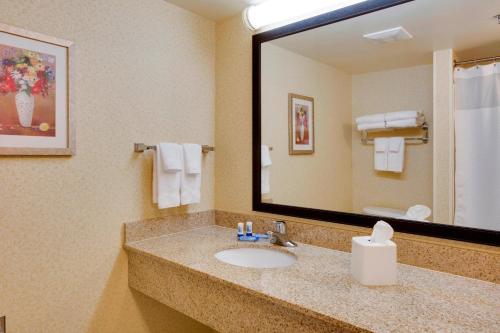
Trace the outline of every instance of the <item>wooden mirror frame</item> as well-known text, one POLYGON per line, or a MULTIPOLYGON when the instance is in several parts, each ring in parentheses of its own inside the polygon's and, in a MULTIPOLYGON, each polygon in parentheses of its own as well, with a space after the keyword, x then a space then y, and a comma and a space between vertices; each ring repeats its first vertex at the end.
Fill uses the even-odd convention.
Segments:
POLYGON ((253 95, 252 99, 253 105, 252 127, 253 143, 252 151, 253 157, 252 201, 254 211, 283 215, 371 228, 378 220, 382 218, 392 225, 395 231, 400 232, 441 238, 496 246, 500 246, 500 232, 496 231, 425 222, 412 221, 350 213, 268 203, 262 202, 261 193, 261 80, 261 44, 279 38, 317 28, 391 7, 404 4, 415 0, 367 0, 367 1, 284 26, 254 35, 252 40, 253 64, 253 81, 252 85, 253 95))

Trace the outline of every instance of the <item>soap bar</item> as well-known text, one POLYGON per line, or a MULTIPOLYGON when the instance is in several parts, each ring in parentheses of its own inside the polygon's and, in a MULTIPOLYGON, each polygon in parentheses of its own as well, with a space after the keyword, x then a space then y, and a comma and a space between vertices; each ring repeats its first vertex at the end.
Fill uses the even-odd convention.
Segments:
POLYGON ((351 272, 354 278, 364 285, 372 286, 393 285, 397 283, 397 247, 395 243, 389 240, 386 241, 382 244, 370 242, 370 236, 364 236, 360 237, 352 237, 351 272))

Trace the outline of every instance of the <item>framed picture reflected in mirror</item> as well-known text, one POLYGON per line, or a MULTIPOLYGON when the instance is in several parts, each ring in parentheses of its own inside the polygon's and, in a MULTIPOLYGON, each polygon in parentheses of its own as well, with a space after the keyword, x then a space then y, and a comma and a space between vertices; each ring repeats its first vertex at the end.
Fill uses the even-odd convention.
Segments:
POLYGON ((289 98, 289 155, 297 155, 314 154, 314 100, 312 97, 308 97, 296 94, 290 93, 289 98))

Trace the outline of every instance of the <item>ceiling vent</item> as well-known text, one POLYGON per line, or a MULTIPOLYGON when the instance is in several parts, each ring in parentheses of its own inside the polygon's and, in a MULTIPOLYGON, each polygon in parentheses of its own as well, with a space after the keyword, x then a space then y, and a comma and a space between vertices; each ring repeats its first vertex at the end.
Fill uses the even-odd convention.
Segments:
POLYGON ((398 27, 380 31, 371 33, 363 35, 364 38, 377 41, 377 42, 386 43, 410 39, 414 37, 406 30, 402 27, 398 27))

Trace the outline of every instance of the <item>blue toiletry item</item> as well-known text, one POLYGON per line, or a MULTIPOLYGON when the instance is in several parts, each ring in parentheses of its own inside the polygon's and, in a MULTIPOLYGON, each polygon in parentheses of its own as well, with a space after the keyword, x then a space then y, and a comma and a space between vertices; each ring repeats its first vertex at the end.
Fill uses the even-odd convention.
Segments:
POLYGON ((237 226, 237 233, 238 237, 244 235, 244 224, 243 222, 239 222, 237 226))
POLYGON ((254 236, 238 236, 238 240, 241 241, 254 242, 258 241, 258 238, 254 236))
POLYGON ((246 236, 252 236, 253 234, 252 222, 251 221, 247 221, 246 224, 246 236))
POLYGON ((269 234, 263 234, 258 233, 254 234, 254 236, 260 239, 268 239, 270 238, 269 234))

